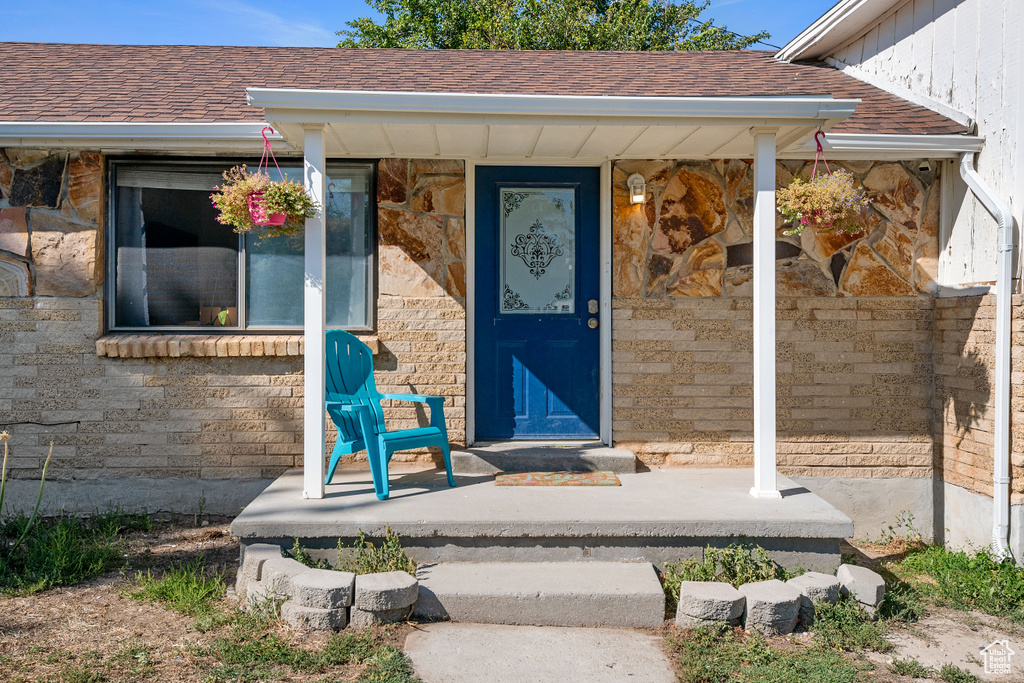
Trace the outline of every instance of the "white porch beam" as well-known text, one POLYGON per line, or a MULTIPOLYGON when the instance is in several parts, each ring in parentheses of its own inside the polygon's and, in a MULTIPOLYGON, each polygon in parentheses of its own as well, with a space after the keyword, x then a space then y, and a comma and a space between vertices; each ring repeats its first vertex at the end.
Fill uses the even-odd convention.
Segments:
POLYGON ((756 498, 777 499, 782 497, 777 487, 776 441, 776 353, 775 228, 776 128, 754 128, 750 130, 755 140, 754 171, 755 197, 753 223, 753 391, 754 413, 754 484, 749 493, 756 498))
MULTIPOLYGON (((306 219, 305 226, 304 259, 305 264, 304 285, 304 419, 303 446, 303 499, 319 499, 325 496, 325 451, 326 445, 325 402, 325 324, 326 312, 324 290, 326 266, 326 215, 322 208, 313 218, 306 219)), ((326 195, 326 159, 325 128, 324 124, 304 125, 304 184, 311 198, 323 207, 326 195)))

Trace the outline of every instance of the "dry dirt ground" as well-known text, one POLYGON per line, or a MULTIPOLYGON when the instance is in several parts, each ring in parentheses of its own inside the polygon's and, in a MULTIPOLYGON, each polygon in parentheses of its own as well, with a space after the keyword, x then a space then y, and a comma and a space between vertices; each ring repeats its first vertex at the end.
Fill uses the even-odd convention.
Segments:
MULTIPOLYGON (((141 604, 124 595, 139 570, 158 572, 169 566, 198 559, 222 567, 230 585, 238 566, 238 541, 230 536, 226 524, 198 528, 168 527, 130 536, 125 570, 82 584, 22 597, 0 597, 0 682, 49 681, 60 683, 90 683, 97 680, 118 681, 203 682, 215 660, 195 654, 196 647, 211 644, 223 631, 200 632, 194 628, 194 620, 153 604, 141 604), (104 678, 75 678, 79 670, 100 672, 104 678)), ((923 621, 891 631, 890 638, 897 646, 895 653, 868 655, 877 666, 869 679, 890 682, 914 680, 891 673, 887 665, 894 658, 912 657, 936 669, 948 662, 974 673, 983 680, 1024 682, 1024 629, 986 615, 933 609, 923 621), (1012 675, 985 675, 979 649, 996 640, 1007 639, 1017 654, 1012 675)), ((842 552, 856 555, 859 564, 870 566, 899 556, 901 548, 846 544, 842 552)), ((297 632, 278 624, 276 633, 291 643, 315 649, 326 643, 326 635, 297 632)), ((279 680, 355 680, 363 670, 359 666, 337 667, 313 678, 298 673, 279 680)), ((386 640, 400 647, 413 627, 408 625, 386 632, 386 640)), ((797 647, 808 638, 808 634, 771 639, 776 648, 797 647)), ((667 634, 669 626, 651 633, 667 634)))
MULTIPOLYGON (((226 525, 201 528, 169 528, 131 535, 126 570, 82 584, 22 597, 0 597, 0 682, 11 683, 26 681, 52 681, 62 683, 90 683, 94 680, 119 681, 202 682, 215 660, 194 655, 195 646, 210 645, 224 630, 201 633, 194 628, 194 619, 172 612, 156 604, 141 604, 123 595, 138 571, 153 571, 202 558, 203 563, 223 566, 229 585, 238 568, 238 540, 230 536, 226 525), (79 677, 81 669, 102 673, 103 679, 79 677)), ((317 676, 285 676, 278 680, 355 680, 362 671, 362 666, 335 667, 317 676)), ((297 632, 279 624, 276 634, 302 647, 317 648, 326 643, 327 635, 297 632)), ((398 646, 405 636, 405 628, 387 632, 386 637, 398 646)))

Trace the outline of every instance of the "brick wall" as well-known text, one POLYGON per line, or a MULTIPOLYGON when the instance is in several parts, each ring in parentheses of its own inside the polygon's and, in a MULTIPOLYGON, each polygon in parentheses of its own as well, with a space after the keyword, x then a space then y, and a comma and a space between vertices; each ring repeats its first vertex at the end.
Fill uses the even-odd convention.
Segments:
MULTIPOLYGON (((991 497, 993 486, 995 327, 996 300, 992 294, 984 297, 966 297, 939 299, 935 300, 935 392, 934 396, 936 468, 942 479, 977 494, 991 497)), ((1024 296, 1013 296, 1011 403, 1011 499, 1014 504, 1024 504, 1024 363, 1024 296)))
MULTIPOLYGON (((777 307, 778 353, 778 447, 780 471, 790 474, 855 477, 930 476, 932 463, 931 382, 932 317, 931 298, 875 299, 779 299, 777 307)), ((679 298, 654 300, 618 298, 615 302, 613 341, 613 429, 618 445, 632 449, 649 465, 752 466, 752 316, 750 299, 679 298)))

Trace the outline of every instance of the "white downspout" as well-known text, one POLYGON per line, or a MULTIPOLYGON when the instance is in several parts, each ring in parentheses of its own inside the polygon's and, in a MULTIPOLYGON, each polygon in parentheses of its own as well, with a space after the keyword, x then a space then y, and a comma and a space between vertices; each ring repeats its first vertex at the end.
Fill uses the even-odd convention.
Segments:
POLYGON ((999 558, 1011 557, 1008 545, 1009 524, 1010 398, 1011 358, 1011 302, 1013 274, 1012 267, 1014 248, 1013 217, 1009 209, 989 188, 974 168, 974 153, 962 153, 960 163, 960 173, 967 185, 989 213, 998 221, 997 279, 995 288, 997 301, 996 324, 995 408, 993 517, 992 546, 999 558))

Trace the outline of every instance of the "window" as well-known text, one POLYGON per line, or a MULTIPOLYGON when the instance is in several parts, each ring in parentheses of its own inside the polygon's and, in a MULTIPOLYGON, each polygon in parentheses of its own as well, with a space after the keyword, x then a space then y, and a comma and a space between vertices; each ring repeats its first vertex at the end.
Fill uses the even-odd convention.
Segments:
MULTIPOLYGON (((254 235, 239 235, 216 221, 216 211, 210 200, 211 189, 222 182, 221 172, 235 162, 211 164, 173 164, 114 162, 112 166, 112 221, 109 277, 110 327, 116 330, 191 330, 207 332, 222 329, 271 331, 301 328, 303 320, 303 234, 268 239, 258 242, 254 235)), ((326 300, 328 326, 364 331, 372 327, 374 259, 373 163, 344 164, 328 164, 326 300)), ((301 167, 281 165, 288 177, 301 178, 301 167)))

